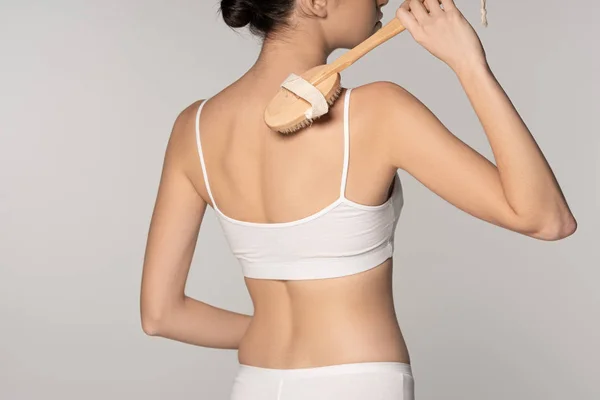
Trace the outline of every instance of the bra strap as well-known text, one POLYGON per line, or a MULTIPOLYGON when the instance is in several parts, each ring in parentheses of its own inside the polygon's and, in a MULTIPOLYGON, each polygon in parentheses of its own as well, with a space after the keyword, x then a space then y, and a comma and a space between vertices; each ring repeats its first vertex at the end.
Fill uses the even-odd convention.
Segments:
POLYGON ((348 88, 346 91, 344 101, 344 157, 342 175, 340 191, 340 197, 345 199, 346 186, 349 164, 349 114, 350 94, 353 88, 348 88))
POLYGON ((206 189, 211 200, 213 208, 218 211, 218 207, 217 207, 211 191, 208 179, 205 162, 203 154, 201 142, 200 137, 200 119, 201 111, 204 106, 209 99, 205 99, 198 108, 196 118, 195 128, 196 134, 196 139, 198 151, 204 180, 206 189))

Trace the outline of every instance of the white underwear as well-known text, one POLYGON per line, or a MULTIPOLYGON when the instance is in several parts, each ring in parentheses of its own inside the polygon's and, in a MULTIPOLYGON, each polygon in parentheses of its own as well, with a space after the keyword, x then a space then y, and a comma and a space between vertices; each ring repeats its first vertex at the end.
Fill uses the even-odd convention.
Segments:
POLYGON ((293 369, 270 369, 245 365, 241 364, 232 389, 230 400, 374 400, 414 400, 414 381, 410 364, 395 362, 367 362, 363 363, 343 364, 320 367, 293 369))

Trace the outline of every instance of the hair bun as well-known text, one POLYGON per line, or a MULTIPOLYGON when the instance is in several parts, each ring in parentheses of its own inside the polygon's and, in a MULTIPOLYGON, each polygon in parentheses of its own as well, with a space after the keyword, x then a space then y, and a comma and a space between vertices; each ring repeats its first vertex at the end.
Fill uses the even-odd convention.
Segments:
POLYGON ((240 28, 249 25, 250 32, 263 36, 267 35, 280 25, 285 25, 287 19, 293 10, 296 0, 222 0, 220 8, 224 20, 227 25, 233 28, 240 28))
POLYGON ((246 26, 252 21, 254 9, 253 1, 241 0, 222 0, 220 6, 224 22, 229 26, 233 28, 240 28, 246 26))

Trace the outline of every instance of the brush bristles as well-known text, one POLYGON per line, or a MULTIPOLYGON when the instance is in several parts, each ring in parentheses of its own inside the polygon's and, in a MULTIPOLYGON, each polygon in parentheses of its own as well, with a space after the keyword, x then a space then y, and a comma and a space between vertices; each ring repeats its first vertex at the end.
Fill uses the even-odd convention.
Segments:
MULTIPOLYGON (((289 135, 311 126, 315 120, 320 117, 310 119, 306 118, 298 124, 294 126, 279 132, 284 135, 289 135)), ((342 90, 341 84, 334 92, 328 101, 328 105, 331 106, 336 102, 341 94, 342 90)))

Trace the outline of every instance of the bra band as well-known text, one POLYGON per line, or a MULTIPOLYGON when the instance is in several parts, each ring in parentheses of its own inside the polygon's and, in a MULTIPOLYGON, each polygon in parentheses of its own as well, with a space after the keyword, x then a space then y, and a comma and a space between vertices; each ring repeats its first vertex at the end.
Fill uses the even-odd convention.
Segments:
POLYGON ((311 107, 305 113, 306 119, 315 119, 327 113, 329 109, 328 103, 325 97, 320 90, 315 87, 302 77, 295 74, 291 73, 280 86, 295 94, 310 103, 311 107))

